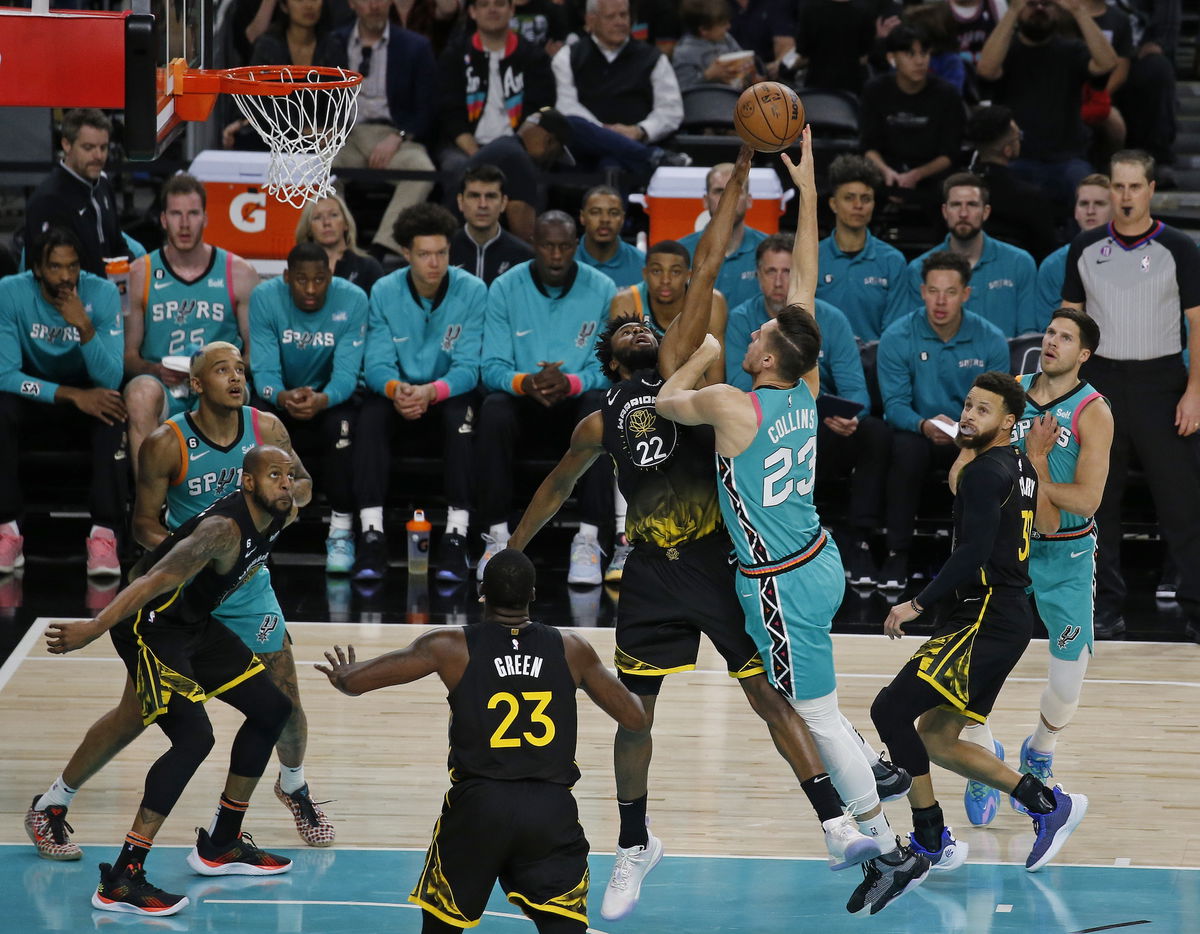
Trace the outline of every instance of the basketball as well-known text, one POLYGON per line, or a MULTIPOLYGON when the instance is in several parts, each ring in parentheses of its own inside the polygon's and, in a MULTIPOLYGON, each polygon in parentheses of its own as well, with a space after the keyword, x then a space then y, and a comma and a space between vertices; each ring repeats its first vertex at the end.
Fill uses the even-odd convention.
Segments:
POLYGON ((792 145, 802 132, 805 122, 805 112, 803 104, 794 90, 780 82, 767 81, 752 85, 742 93, 735 107, 734 124, 737 133, 746 144, 759 152, 770 153, 780 152, 792 145))

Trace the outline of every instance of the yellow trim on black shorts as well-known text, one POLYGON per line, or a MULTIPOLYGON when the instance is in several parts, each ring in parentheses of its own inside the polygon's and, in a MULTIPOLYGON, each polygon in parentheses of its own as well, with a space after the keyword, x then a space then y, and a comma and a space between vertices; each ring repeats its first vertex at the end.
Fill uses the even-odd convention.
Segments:
MULTIPOLYGON (((473 927, 481 923, 479 918, 471 920, 458 908, 452 891, 440 864, 440 856, 438 852, 438 837, 440 832, 441 818, 439 818, 434 827, 432 838, 421 874, 413 891, 408 897, 408 901, 431 913, 444 922, 453 926, 465 928, 473 927), (425 895, 436 901, 426 900, 425 895)), ((448 791, 445 800, 448 801, 448 791)))
POLYGON ((506 893, 507 900, 514 905, 522 904, 534 910, 555 914, 587 923, 587 897, 590 880, 590 871, 586 868, 579 884, 571 890, 544 903, 535 903, 519 892, 506 893))
MULTIPOLYGON (((910 659, 919 661, 917 675, 948 700, 953 709, 978 722, 985 722, 987 718, 969 710, 969 674, 973 641, 980 628, 992 595, 990 586, 982 600, 982 605, 976 620, 964 628, 927 641, 910 659)), ((986 585, 986 575, 981 571, 981 578, 986 585)))
POLYGON ((729 676, 735 679, 739 680, 761 674, 765 674, 765 667, 760 657, 757 655, 747 660, 739 670, 728 672, 729 676))
POLYGON ((695 670, 695 662, 669 668, 659 668, 650 664, 637 659, 618 647, 614 651, 614 661, 619 671, 624 674, 638 676, 659 676, 686 671, 695 670))

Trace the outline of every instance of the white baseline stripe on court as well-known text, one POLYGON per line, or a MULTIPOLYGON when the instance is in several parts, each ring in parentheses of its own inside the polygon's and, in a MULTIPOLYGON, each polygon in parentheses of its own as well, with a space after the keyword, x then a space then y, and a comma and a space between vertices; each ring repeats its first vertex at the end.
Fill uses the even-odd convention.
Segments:
POLYGON ((0 690, 2 690, 12 676, 29 654, 36 642, 43 636, 46 626, 45 619, 40 617, 35 620, 26 633, 0 668, 0 690))

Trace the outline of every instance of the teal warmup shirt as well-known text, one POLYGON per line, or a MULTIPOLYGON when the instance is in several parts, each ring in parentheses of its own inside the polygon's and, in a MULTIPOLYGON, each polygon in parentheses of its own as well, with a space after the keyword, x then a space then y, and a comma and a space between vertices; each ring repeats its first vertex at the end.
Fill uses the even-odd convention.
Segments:
POLYGON ((372 391, 386 396, 388 383, 397 380, 417 385, 432 382, 437 385, 439 401, 468 392, 477 386, 488 291, 482 280, 461 269, 451 267, 432 300, 421 298, 411 280, 408 269, 397 270, 378 280, 372 290, 364 367, 365 382, 372 391))
POLYGON ((802 380, 790 390, 761 388, 750 393, 760 415, 758 432, 746 450, 732 458, 716 455, 721 509, 739 561, 744 566, 761 565, 791 555, 822 531, 812 494, 815 481, 818 418, 813 398, 807 384, 802 380))
MULTIPOLYGON (((757 277, 755 253, 758 245, 768 236, 764 233, 746 225, 743 239, 737 250, 725 259, 715 285, 722 292, 730 310, 760 293, 757 277)), ((686 248, 693 261, 702 234, 699 230, 677 241, 686 248)))
POLYGON ((298 309, 293 302, 287 283, 279 277, 259 284, 250 295, 250 316, 251 362, 256 390, 263 399, 271 401, 284 390, 307 386, 327 394, 330 408, 345 401, 355 392, 362 367, 368 314, 367 297, 361 289, 345 280, 332 277, 324 306, 312 314, 298 309))
POLYGON ((1036 285, 1036 300, 1038 315, 1038 330, 1044 330, 1049 323, 1052 312, 1062 307, 1062 289, 1065 277, 1070 244, 1069 243, 1045 257, 1038 270, 1036 285))
POLYGON ((243 349, 236 317, 236 300, 233 289, 232 255, 222 249, 213 247, 209 268, 192 282, 184 281, 172 270, 161 249, 141 258, 145 268, 145 281, 142 298, 144 307, 144 335, 139 355, 147 362, 160 362, 166 356, 182 355, 189 356, 205 344, 215 341, 225 341, 243 349))
MULTIPOLYGON (((1006 338, 1024 333, 1039 330, 1040 315, 1036 297, 1037 266, 1032 256, 1025 251, 983 234, 984 244, 980 260, 974 267, 969 285, 973 289, 966 308, 996 326, 1006 338)), ((907 267, 907 281, 896 316, 923 306, 920 290, 922 285, 921 266, 924 259, 932 253, 950 249, 950 234, 942 243, 913 260, 907 267)))
MULTIPOLYGON (((1039 406, 1027 398, 1025 410, 1012 429, 1012 443, 1024 452, 1026 435, 1034 419, 1045 414, 1053 415, 1060 427, 1057 442, 1047 457, 1053 483, 1073 483, 1080 447, 1078 436, 1078 422, 1083 409, 1091 403, 1105 398, 1087 382, 1080 381, 1070 393, 1043 406, 1039 406)), ((1062 511, 1059 532, 1076 530, 1087 526, 1092 517, 1079 516, 1062 511)), ((1032 387, 1037 373, 1017 377, 1027 392, 1032 387)))
POLYGON ((489 290, 488 308, 484 330, 482 381, 488 390, 514 393, 513 382, 518 375, 539 372, 541 361, 563 361, 559 371, 571 378, 575 394, 610 385, 595 356, 595 342, 607 319, 611 302, 617 290, 611 279, 591 267, 575 263, 562 289, 545 286, 536 275, 534 260, 519 264, 494 280, 489 290))
POLYGON ((27 398, 52 404, 59 384, 81 388, 98 387, 118 389, 123 375, 124 335, 119 293, 115 284, 97 276, 81 271, 78 287, 79 297, 95 329, 94 337, 85 344, 81 344, 79 330, 67 324, 58 310, 45 299, 40 286, 31 271, 6 277, 0 281, 0 390, 27 398))
POLYGON ((865 247, 856 254, 845 253, 837 245, 832 235, 819 243, 819 272, 816 296, 840 309, 849 321, 853 334, 863 342, 878 340, 883 331, 904 309, 906 261, 900 251, 875 237, 867 231, 865 247))
POLYGON ((945 342, 935 333, 922 309, 902 317, 886 329, 878 344, 877 373, 887 422, 899 429, 917 433, 921 420, 943 414, 957 420, 967 393, 980 373, 994 370, 1008 373, 1010 368, 1008 344, 1004 336, 994 325, 975 314, 964 311, 962 323, 956 336, 945 342))
MULTIPOLYGON (((821 333, 821 347, 818 359, 818 369, 822 391, 860 402, 865 413, 871 404, 858 346, 846 316, 829 302, 817 299, 815 303, 815 318, 821 333)), ((725 334, 726 382, 748 392, 754 380, 743 370, 741 365, 753 334, 770 319, 761 293, 757 297, 730 311, 725 334)))
POLYGON ((602 272, 610 278, 618 289, 634 285, 643 281, 643 269, 645 265, 645 254, 639 249, 618 238, 618 248, 612 259, 602 263, 593 258, 584 245, 581 237, 575 256, 576 261, 602 272))
POLYGON ((261 442, 258 410, 244 405, 240 411, 241 432, 231 445, 224 447, 214 445, 198 431, 189 413, 175 415, 166 421, 178 439, 183 468, 178 476, 172 478, 166 494, 166 527, 173 530, 223 496, 239 488, 241 481, 243 458, 248 451, 261 442))

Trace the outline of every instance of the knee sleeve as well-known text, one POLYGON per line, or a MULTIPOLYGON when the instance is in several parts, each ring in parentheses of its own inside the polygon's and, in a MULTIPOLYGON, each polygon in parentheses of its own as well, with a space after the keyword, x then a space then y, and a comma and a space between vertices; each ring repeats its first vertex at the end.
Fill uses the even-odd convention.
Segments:
MULTIPOLYGON (((142 806, 159 814, 168 815, 193 775, 212 750, 215 740, 211 725, 207 717, 197 705, 199 716, 173 716, 169 713, 159 718, 158 724, 170 741, 171 747, 152 764, 147 774, 142 806)), ((173 698, 172 704, 191 704, 191 702, 173 698)))
POLYGON ((1051 658, 1049 668, 1049 676, 1041 697, 1040 710, 1042 718, 1049 724, 1057 729, 1062 729, 1068 725, 1077 711, 1083 682, 1090 656, 1087 651, 1082 651, 1076 659, 1070 660, 1051 658))
POLYGON ((915 776, 929 774, 930 762, 927 751, 916 729, 914 721, 921 711, 913 711, 903 701, 901 695, 893 683, 880 691, 871 707, 871 718, 881 739, 888 749, 892 762, 915 776))
POLYGON ((860 741, 838 709, 836 692, 814 699, 792 701, 792 706, 804 720, 815 742, 832 781, 847 808, 854 814, 862 814, 879 804, 873 772, 863 753, 860 741))

